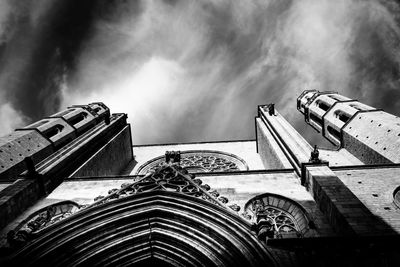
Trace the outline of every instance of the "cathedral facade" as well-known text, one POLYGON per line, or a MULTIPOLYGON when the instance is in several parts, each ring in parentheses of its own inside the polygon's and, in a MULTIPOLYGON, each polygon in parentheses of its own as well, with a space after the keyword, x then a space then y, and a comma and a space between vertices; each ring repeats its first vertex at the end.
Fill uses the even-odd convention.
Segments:
POLYGON ((312 146, 280 115, 274 104, 258 106, 255 121, 255 140, 185 143, 154 145, 134 145, 126 114, 111 114, 107 106, 101 103, 74 106, 20 129, 0 138, 0 266, 141 266, 149 264, 164 266, 400 266, 400 260, 400 132, 400 118, 336 93, 306 90, 297 99, 297 108, 307 123, 335 145, 336 149, 324 149, 312 146))

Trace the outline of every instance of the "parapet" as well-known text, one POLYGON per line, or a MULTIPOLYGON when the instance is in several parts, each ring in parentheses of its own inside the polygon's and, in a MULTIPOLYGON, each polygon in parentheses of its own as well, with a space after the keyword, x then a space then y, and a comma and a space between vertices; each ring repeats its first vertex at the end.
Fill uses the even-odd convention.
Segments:
POLYGON ((86 105, 73 106, 22 128, 17 129, 13 132, 0 138, 0 180, 12 180, 16 179, 17 175, 26 170, 26 166, 24 159, 28 157, 36 164, 59 149, 70 143, 79 136, 93 128, 98 124, 110 119, 110 111, 108 107, 102 103, 97 102, 86 105))

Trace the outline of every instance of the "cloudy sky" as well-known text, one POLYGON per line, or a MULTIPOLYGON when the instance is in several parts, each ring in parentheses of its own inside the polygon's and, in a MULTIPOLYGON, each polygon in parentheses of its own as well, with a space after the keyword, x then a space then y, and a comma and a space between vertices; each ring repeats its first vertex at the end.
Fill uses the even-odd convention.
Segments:
POLYGON ((295 99, 305 89, 334 90, 368 104, 398 115, 400 111, 400 6, 395 1, 363 0, 196 0, 133 1, 115 0, 0 0, 0 134, 4 134, 17 127, 25 125, 73 104, 82 104, 101 100, 115 112, 127 112, 133 129, 134 144, 199 141, 254 138, 254 119, 257 105, 274 102, 281 113, 312 143, 322 142, 310 127, 306 127, 300 113, 296 111, 295 99))

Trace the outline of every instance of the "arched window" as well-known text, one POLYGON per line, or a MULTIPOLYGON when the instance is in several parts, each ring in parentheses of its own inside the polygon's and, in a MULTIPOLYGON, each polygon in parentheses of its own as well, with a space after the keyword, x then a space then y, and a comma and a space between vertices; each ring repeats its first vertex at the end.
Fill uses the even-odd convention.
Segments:
POLYGON ((329 125, 328 124, 327 129, 329 134, 338 140, 341 140, 341 136, 340 132, 335 129, 329 125))
POLYGON ((321 118, 317 117, 315 114, 311 113, 310 114, 310 119, 316 123, 318 125, 322 127, 322 123, 323 123, 321 118))
POLYGON ((68 122, 73 125, 75 125, 82 121, 87 117, 87 113, 85 112, 81 112, 75 116, 74 117, 69 119, 68 122))
POLYGON ((396 188, 393 194, 394 202, 396 205, 396 206, 400 208, 400 186, 396 188))
POLYGON ((271 238, 296 238, 313 235, 310 231, 310 221, 307 216, 305 210, 301 206, 291 199, 278 195, 267 193, 255 197, 246 203, 244 215, 256 225, 258 236, 260 240, 264 241, 271 238))
POLYGON ((350 118, 352 116, 340 110, 336 110, 334 113, 336 118, 337 118, 343 122, 346 123, 350 118))
POLYGON ((55 125, 49 129, 44 132, 45 135, 49 138, 53 137, 59 133, 64 129, 64 126, 59 124, 57 124, 55 125))
POLYGON ((73 214, 79 210, 81 206, 75 202, 71 201, 60 201, 62 202, 55 203, 38 210, 30 215, 19 224, 16 228, 9 232, 7 237, 8 241, 11 246, 19 246, 32 238, 32 236, 38 233, 45 228, 73 214))
POLYGON ((316 103, 317 106, 321 109, 325 111, 327 111, 330 107, 331 106, 327 103, 321 100, 317 100, 316 103))

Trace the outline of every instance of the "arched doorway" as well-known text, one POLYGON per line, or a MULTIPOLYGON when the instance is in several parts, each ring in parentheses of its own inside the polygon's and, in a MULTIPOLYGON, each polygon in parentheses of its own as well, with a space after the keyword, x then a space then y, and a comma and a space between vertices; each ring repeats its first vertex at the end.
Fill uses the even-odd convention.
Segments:
POLYGON ((132 195, 83 210, 61 221, 42 230, 38 236, 14 254, 11 262, 16 265, 33 266, 140 266, 152 264, 164 266, 275 266, 276 262, 267 250, 250 230, 250 225, 237 215, 222 207, 205 200, 180 193, 162 190, 156 190, 132 195))

